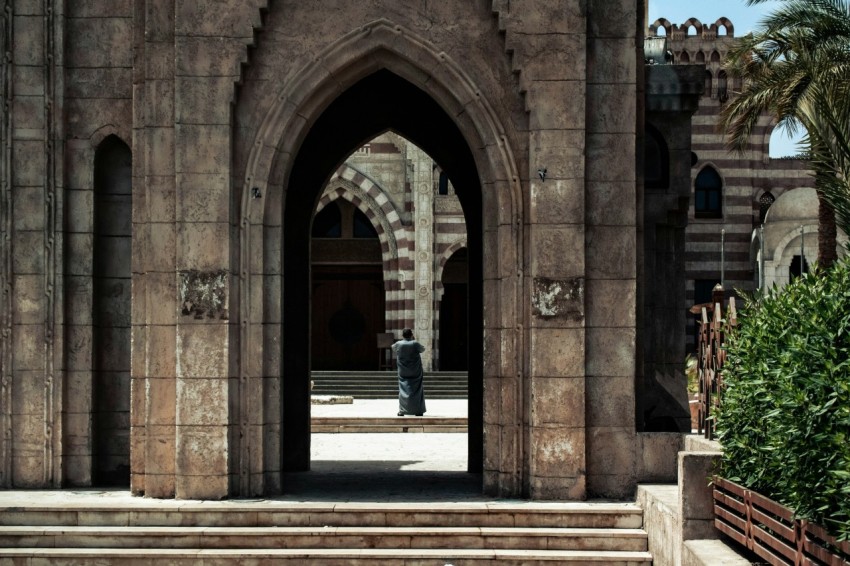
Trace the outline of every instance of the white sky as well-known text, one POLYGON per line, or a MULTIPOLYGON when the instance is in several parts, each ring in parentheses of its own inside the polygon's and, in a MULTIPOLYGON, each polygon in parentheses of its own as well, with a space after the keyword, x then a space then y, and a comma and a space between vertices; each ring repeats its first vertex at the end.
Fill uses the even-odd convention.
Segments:
MULTIPOLYGON (((748 7, 745 0, 649 0, 648 24, 660 18, 665 18, 674 24, 682 24, 693 16, 704 24, 713 23, 721 17, 725 17, 731 21, 734 27, 735 36, 742 36, 755 28, 763 17, 778 6, 780 2, 776 0, 748 7)), ((788 139, 783 132, 775 132, 772 137, 770 147, 770 157, 778 157, 797 154, 796 140, 803 136, 798 136, 794 140, 788 139)))

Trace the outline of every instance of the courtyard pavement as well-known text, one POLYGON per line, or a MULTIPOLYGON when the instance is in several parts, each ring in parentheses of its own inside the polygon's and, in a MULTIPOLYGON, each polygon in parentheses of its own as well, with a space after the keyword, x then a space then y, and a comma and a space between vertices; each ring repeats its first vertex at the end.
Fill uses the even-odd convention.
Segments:
MULTIPOLYGON (((315 501, 449 501, 481 499, 481 475, 467 473, 467 435, 461 433, 315 433, 311 437, 311 471, 285 474, 284 479, 288 491, 300 499, 315 501)), ((356 398, 352 404, 326 405, 312 405, 312 416, 345 418, 396 417, 398 406, 396 399, 365 400, 356 398)), ((425 417, 467 417, 467 401, 463 399, 426 399, 427 410, 425 417)))

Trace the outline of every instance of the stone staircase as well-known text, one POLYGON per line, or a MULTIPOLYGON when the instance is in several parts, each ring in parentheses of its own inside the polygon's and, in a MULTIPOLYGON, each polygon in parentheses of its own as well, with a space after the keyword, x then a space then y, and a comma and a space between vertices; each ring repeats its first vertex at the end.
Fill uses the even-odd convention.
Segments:
POLYGON ((115 564, 226 565, 230 564, 461 565, 505 564, 510 565, 565 564, 574 565, 651 565, 640 507, 630 503, 541 503, 535 502, 385 503, 284 502, 271 500, 195 502, 124 497, 115 503, 91 494, 84 501, 41 503, 0 504, 0 564, 115 564))
MULTIPOLYGON (((363 399, 379 399, 396 398, 398 394, 398 380, 396 371, 313 371, 310 376, 313 383, 312 393, 316 395, 345 395, 363 399)), ((467 397, 467 372, 426 372, 424 378, 425 398, 460 399, 467 397)))
POLYGON ((424 417, 409 416, 405 417, 311 417, 311 432, 316 433, 464 433, 468 432, 467 417, 424 417))

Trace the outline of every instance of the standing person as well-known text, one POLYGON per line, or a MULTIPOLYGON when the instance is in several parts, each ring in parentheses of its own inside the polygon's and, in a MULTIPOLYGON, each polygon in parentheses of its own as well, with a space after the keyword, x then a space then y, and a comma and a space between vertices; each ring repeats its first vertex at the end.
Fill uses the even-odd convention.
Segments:
POLYGON ((402 331, 403 339, 396 342, 391 346, 396 358, 398 371, 399 395, 399 409, 398 416, 412 415, 422 416, 426 410, 424 397, 423 380, 423 371, 420 354, 425 351, 425 347, 415 340, 411 329, 407 328, 402 331))

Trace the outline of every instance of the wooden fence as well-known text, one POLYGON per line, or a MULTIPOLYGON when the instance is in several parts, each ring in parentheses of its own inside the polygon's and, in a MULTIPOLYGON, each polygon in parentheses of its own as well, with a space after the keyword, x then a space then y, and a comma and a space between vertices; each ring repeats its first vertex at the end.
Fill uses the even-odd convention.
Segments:
POLYGON ((734 297, 729 299, 727 311, 723 313, 723 289, 717 287, 711 305, 702 305, 698 343, 698 363, 697 367, 699 386, 699 404, 698 431, 708 439, 713 439, 715 434, 714 421, 711 417, 720 403, 720 394, 723 376, 722 371, 726 359, 725 340, 725 327, 736 326, 737 316, 734 297))
POLYGON ((795 518, 792 510, 766 497, 720 477, 714 477, 714 495, 715 525, 719 530, 775 566, 850 566, 850 542, 840 542, 826 533, 825 529, 813 523, 795 518))

